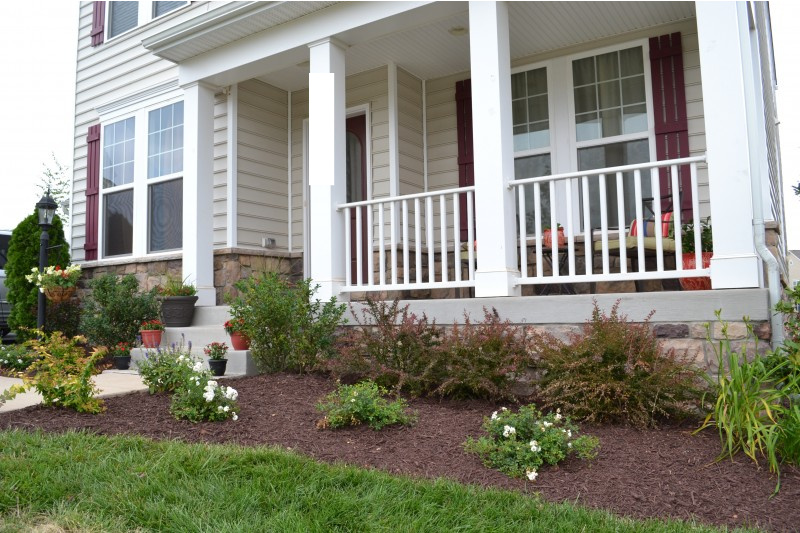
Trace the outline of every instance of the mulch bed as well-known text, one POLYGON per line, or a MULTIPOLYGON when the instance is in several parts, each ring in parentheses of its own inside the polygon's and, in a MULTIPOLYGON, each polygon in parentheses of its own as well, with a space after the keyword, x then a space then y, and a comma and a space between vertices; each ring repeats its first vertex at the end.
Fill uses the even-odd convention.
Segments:
POLYGON ((545 499, 556 502, 567 501, 636 518, 657 517, 694 518, 704 523, 731 526, 749 525, 775 531, 797 531, 800 525, 800 470, 784 466, 780 494, 770 499, 777 479, 741 454, 734 460, 715 461, 721 446, 714 430, 692 436, 693 426, 675 426, 643 431, 619 426, 582 427, 583 431, 599 437, 602 447, 597 459, 589 463, 572 458, 558 467, 544 468, 535 484, 509 478, 484 466, 476 456, 463 453, 462 444, 468 435, 480 436, 483 418, 501 405, 489 402, 415 399, 410 402, 420 417, 416 426, 388 428, 379 432, 363 427, 333 431, 316 429, 315 422, 321 417, 314 407, 318 400, 333 389, 335 384, 325 377, 276 374, 227 381, 239 391, 240 421, 194 424, 173 419, 168 410, 169 396, 140 393, 106 399, 107 411, 100 415, 84 415, 65 410, 37 407, 0 414, 0 428, 40 429, 57 432, 72 429, 83 429, 102 434, 135 434, 157 439, 180 439, 192 442, 227 442, 245 445, 277 444, 326 462, 341 462, 411 476, 432 478, 443 477, 471 484, 540 493, 545 499))

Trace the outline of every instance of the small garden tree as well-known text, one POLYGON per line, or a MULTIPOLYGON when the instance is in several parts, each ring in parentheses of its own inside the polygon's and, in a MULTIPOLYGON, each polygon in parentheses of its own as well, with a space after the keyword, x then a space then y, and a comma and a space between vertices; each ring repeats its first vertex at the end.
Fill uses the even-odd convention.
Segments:
MULTIPOLYGON (((24 278, 35 267, 39 266, 40 232, 37 213, 33 213, 27 217, 13 230, 8 249, 8 260, 5 266, 8 299, 12 306, 8 322, 11 329, 16 331, 20 338, 26 339, 32 336, 23 328, 35 328, 37 321, 37 305, 38 291, 35 285, 24 278)), ((69 249, 65 238, 61 219, 56 215, 49 230, 50 246, 48 257, 49 265, 66 267, 70 263, 69 249)))

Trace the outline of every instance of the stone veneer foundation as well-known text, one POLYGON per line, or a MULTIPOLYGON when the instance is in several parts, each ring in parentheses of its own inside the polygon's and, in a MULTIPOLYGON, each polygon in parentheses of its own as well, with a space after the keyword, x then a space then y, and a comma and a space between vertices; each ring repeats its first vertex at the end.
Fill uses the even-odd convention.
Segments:
MULTIPOLYGON (((236 296, 237 292, 233 284, 239 280, 261 272, 277 272, 295 280, 301 279, 303 274, 302 254, 289 253, 269 250, 234 248, 214 250, 214 286, 216 290, 216 305, 224 304, 226 295, 236 296)), ((142 289, 149 290, 165 283, 169 276, 182 278, 182 262, 180 254, 170 254, 154 258, 133 262, 125 259, 86 263, 82 265, 84 274, 81 281, 79 296, 87 291, 87 281, 95 277, 107 273, 120 276, 128 274, 135 275, 142 289)))

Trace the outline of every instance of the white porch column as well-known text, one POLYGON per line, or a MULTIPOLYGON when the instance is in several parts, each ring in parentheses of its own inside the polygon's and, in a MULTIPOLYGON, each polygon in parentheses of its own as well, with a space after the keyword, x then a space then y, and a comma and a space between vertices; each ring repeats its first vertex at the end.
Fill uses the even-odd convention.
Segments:
POLYGON ((714 244, 714 254, 711 264, 712 288, 731 288, 758 287, 761 262, 755 251, 753 232, 753 212, 751 186, 751 164, 749 143, 758 137, 753 129, 757 125, 748 121, 748 106, 757 105, 752 101, 748 101, 744 81, 748 77, 752 78, 752 57, 747 47, 749 42, 746 4, 742 2, 696 2, 696 7, 707 149, 711 216, 714 244))
POLYGON ((507 182, 514 177, 510 76, 510 63, 508 13, 506 2, 491 2, 471 1, 469 5, 470 42, 474 152, 476 233, 478 255, 475 293, 476 297, 511 296, 520 295, 520 287, 514 284, 520 275, 517 265, 514 191, 507 188, 507 182))
POLYGON ((348 300, 348 295, 339 292, 345 281, 345 226, 343 214, 336 211, 336 205, 346 202, 345 75, 345 55, 344 46, 332 38, 310 44, 309 105, 309 205, 310 249, 304 252, 310 254, 310 268, 312 281, 320 286, 317 297, 324 301, 334 296, 341 300, 348 300))
POLYGON ((184 166, 183 189, 183 249, 182 276, 196 285, 198 298, 197 305, 216 306, 216 293, 213 282, 213 142, 214 90, 201 82, 194 82, 183 87, 184 91, 184 166))

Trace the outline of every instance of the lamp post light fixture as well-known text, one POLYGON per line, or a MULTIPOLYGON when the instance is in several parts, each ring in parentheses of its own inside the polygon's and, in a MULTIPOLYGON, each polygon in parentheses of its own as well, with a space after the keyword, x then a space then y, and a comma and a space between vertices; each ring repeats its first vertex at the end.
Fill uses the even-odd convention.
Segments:
MULTIPOLYGON (((49 230, 52 225, 56 210, 58 206, 50 195, 50 189, 48 188, 45 194, 36 205, 38 215, 39 225, 41 229, 40 240, 39 271, 43 272, 47 265, 48 259, 49 235, 49 230)), ((41 289, 38 295, 38 306, 37 327, 41 329, 44 327, 46 311, 46 298, 41 289)))

